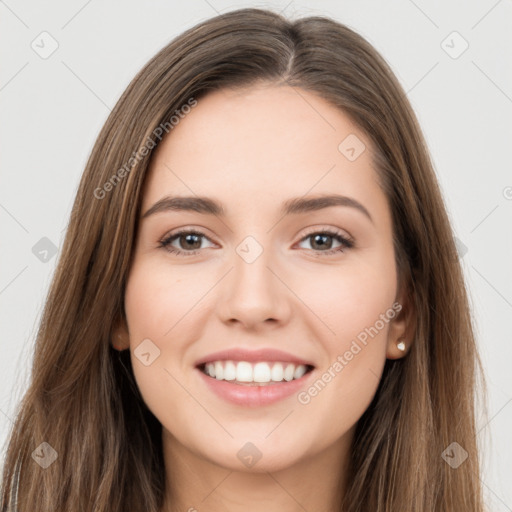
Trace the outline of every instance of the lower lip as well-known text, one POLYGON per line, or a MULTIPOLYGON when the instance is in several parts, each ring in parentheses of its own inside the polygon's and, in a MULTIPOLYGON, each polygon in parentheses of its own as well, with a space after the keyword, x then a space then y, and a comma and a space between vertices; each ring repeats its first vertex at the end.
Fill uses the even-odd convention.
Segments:
POLYGON ((212 391, 221 398, 227 401, 237 405, 249 407, 256 407, 268 405, 282 400, 299 391, 304 387, 305 383, 314 371, 314 370, 307 373, 302 377, 298 379, 265 385, 242 385, 223 380, 218 380, 207 375, 197 367, 196 370, 209 388, 212 391))

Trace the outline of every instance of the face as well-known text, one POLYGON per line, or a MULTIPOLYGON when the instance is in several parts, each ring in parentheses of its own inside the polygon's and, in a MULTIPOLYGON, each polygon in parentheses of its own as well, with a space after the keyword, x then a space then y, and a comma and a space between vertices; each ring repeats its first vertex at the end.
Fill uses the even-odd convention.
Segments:
POLYGON ((401 308, 404 299, 398 294, 390 208, 372 167, 370 141, 342 112, 306 90, 266 85, 236 90, 215 91, 202 99, 163 140, 154 154, 144 189, 139 229, 125 296, 126 325, 118 328, 118 340, 130 349, 135 379, 145 402, 163 426, 164 448, 179 450, 224 468, 249 471, 266 471, 289 467, 327 450, 338 451, 375 395, 386 358, 402 357, 395 344, 406 331, 401 308), (309 201, 326 196, 342 196, 330 201, 309 201), (251 458, 262 456, 252 469, 251 458), (170 198, 193 198, 179 201, 170 198))

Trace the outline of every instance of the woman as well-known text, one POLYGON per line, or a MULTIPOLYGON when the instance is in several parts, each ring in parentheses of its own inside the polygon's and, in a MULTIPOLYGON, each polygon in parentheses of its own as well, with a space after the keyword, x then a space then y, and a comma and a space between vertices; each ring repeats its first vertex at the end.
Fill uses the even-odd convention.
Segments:
POLYGON ((447 214, 422 134, 402 88, 381 56, 359 34, 326 17, 309 17, 292 22, 268 10, 241 9, 211 19, 186 31, 152 58, 126 89, 100 133, 81 180, 64 245, 38 333, 31 384, 21 404, 11 436, 4 469, 1 510, 31 510, 104 511, 246 510, 419 511, 483 511, 473 405, 478 358, 467 296, 447 214))

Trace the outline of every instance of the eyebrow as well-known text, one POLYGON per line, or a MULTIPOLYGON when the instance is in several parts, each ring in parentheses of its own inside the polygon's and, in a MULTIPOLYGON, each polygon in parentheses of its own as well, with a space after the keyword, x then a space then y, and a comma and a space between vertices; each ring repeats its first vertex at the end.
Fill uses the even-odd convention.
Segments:
MULTIPOLYGON (((193 211, 202 214, 213 215, 220 217, 225 217, 226 213, 221 203, 211 198, 196 196, 166 196, 158 201, 143 214, 143 219, 157 213, 169 211, 193 211)), ((374 224, 373 218, 367 209, 359 202, 353 198, 347 196, 337 195, 320 195, 322 196, 293 198, 284 202, 281 209, 281 216, 305 213, 319 210, 335 206, 349 207, 354 208, 361 212, 374 224)))

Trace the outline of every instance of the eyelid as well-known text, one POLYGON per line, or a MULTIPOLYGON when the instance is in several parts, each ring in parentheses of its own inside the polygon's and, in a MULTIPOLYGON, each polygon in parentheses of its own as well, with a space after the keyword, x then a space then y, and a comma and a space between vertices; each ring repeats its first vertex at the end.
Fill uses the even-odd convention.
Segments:
POLYGON ((335 234, 344 238, 351 243, 355 243, 355 239, 346 231, 339 228, 332 227, 325 225, 324 226, 320 225, 321 226, 314 226, 310 228, 306 228, 307 230, 305 234, 301 237, 300 242, 306 237, 316 233, 330 233, 335 234))
MULTIPOLYGON (((166 243, 170 244, 171 239, 176 239, 182 236, 189 234, 194 234, 206 239, 215 244, 211 238, 204 232, 204 228, 197 228, 193 226, 186 226, 188 227, 178 228, 167 233, 162 237, 158 241, 160 248, 166 243)), ((186 251, 187 253, 192 254, 194 251, 186 251)), ((202 249, 197 249, 197 251, 202 249)))

